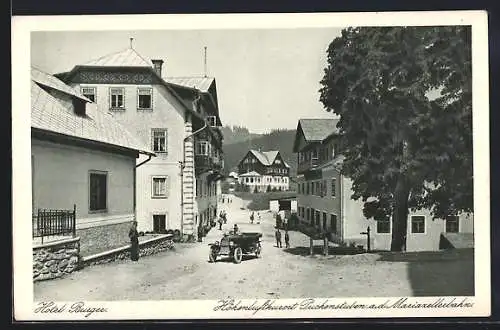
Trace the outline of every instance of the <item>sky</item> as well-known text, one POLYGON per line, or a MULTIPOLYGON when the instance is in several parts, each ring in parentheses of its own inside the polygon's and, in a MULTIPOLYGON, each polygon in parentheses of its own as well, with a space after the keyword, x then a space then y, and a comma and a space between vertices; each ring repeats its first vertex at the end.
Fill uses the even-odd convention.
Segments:
POLYGON ((31 32, 31 62, 33 66, 52 74, 70 70, 76 65, 125 49, 130 46, 130 38, 134 38, 132 47, 146 59, 164 59, 163 76, 199 76, 204 74, 204 47, 207 47, 207 74, 216 78, 220 117, 224 125, 235 125, 247 127, 251 132, 260 133, 268 132, 273 129, 296 129, 298 118, 330 118, 334 115, 325 111, 319 99, 320 82, 326 65, 327 49, 331 41, 340 35, 341 28, 303 28, 299 29, 209 30, 118 31, 52 32, 31 32))

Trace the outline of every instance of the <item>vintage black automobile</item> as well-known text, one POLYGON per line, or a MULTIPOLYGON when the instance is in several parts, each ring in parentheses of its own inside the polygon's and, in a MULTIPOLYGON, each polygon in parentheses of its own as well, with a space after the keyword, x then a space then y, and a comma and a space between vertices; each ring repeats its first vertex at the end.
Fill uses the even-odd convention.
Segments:
POLYGON ((246 233, 235 233, 225 234, 220 241, 210 244, 209 259, 210 262, 215 262, 218 256, 228 256, 237 264, 241 262, 244 254, 247 255, 252 254, 260 258, 262 248, 261 245, 261 241, 262 233, 252 232, 248 232, 246 233))

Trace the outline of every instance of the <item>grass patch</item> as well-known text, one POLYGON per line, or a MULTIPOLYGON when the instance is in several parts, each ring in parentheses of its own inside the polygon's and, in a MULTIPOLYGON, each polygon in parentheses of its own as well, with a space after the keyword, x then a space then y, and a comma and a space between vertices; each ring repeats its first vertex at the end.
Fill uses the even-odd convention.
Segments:
POLYGON ((282 192, 265 192, 259 193, 239 192, 235 192, 234 195, 244 200, 250 201, 247 207, 250 210, 256 211, 265 210, 269 210, 269 204, 270 200, 290 198, 296 197, 297 192, 293 191, 284 191, 282 192))

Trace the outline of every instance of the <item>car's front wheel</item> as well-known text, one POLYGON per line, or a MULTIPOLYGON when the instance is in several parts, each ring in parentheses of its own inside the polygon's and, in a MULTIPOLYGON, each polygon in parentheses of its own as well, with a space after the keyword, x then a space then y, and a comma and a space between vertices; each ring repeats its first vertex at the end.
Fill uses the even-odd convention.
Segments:
POLYGON ((237 264, 241 263, 242 259, 242 249, 239 247, 238 247, 234 249, 233 255, 233 259, 236 264, 237 264))
POLYGON ((217 257, 217 253, 213 250, 211 250, 209 254, 209 262, 213 263, 216 262, 217 257))

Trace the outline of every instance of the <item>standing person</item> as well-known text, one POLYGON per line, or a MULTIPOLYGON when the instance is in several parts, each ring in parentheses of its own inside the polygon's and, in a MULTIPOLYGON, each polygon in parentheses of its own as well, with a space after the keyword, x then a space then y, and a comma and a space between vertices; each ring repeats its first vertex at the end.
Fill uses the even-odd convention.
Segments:
POLYGON ((254 222, 254 212, 252 212, 250 216, 250 221, 252 225, 254 222))
POLYGON ((277 226, 275 233, 276 243, 278 248, 282 248, 281 235, 281 233, 278 227, 277 226))
POLYGON ((285 229, 285 246, 286 248, 290 248, 289 239, 289 235, 288 230, 285 229))
POLYGON ((219 225, 219 230, 222 230, 222 225, 223 221, 222 217, 219 217, 218 221, 219 225))
POLYGON ((130 256, 132 261, 138 261, 139 257, 139 244, 138 239, 139 235, 137 229, 137 221, 133 221, 130 229, 128 234, 131 242, 130 256))
POLYGON ((257 214, 258 222, 256 223, 260 224, 261 220, 261 216, 259 212, 257 214))
POLYGON ((222 215, 223 223, 226 224, 227 222, 227 215, 225 210, 224 210, 222 215))

